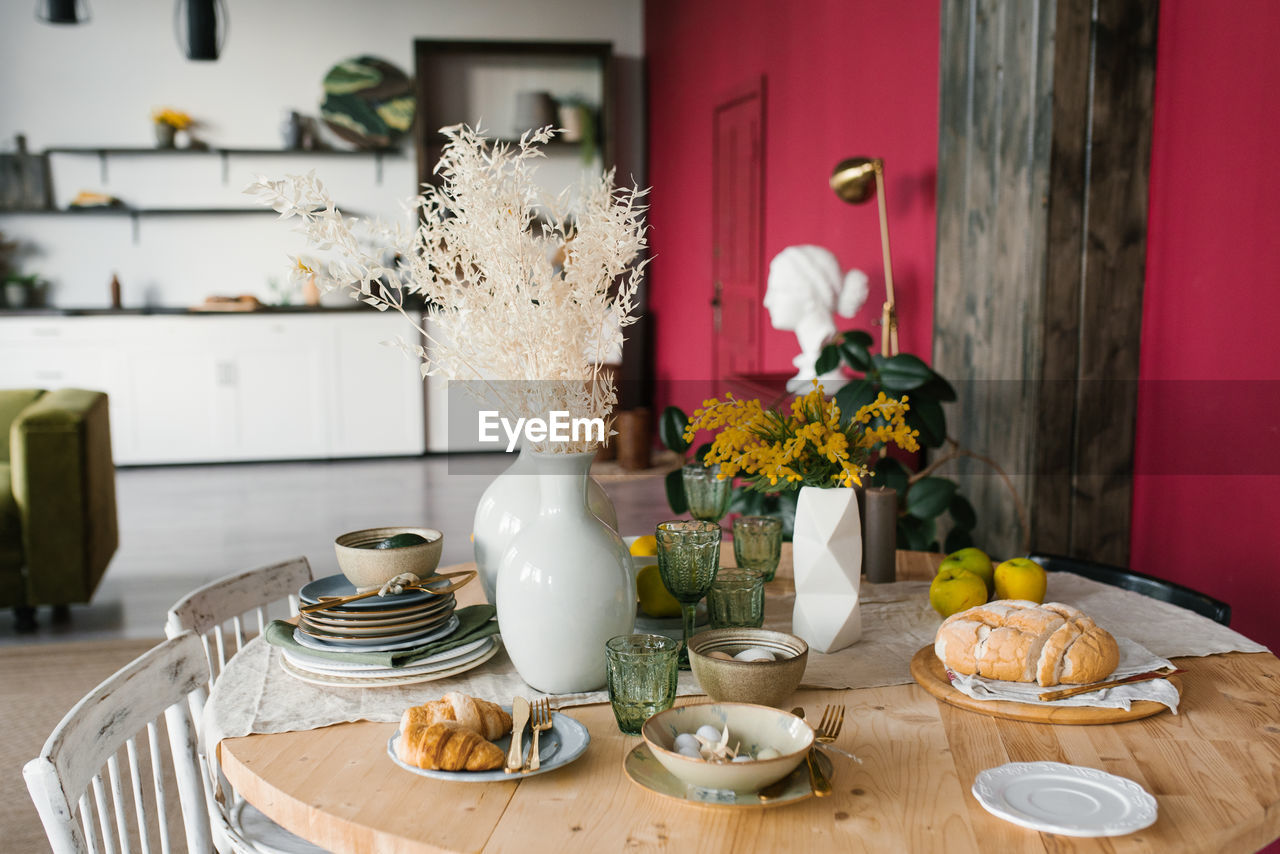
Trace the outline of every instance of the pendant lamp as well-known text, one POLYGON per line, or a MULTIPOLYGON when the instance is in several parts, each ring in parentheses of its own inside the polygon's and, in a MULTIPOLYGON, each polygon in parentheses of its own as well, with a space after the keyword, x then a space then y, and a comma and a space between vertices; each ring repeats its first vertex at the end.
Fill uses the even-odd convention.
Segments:
POLYGON ((178 42, 188 59, 196 61, 216 61, 224 44, 228 28, 228 18, 224 0, 177 0, 175 10, 175 29, 178 42))

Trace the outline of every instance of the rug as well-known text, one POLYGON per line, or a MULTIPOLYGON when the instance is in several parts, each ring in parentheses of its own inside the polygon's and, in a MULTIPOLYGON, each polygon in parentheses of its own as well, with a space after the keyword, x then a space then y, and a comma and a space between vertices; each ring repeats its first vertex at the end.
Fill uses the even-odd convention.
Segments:
POLYGON ((0 839, 4 839, 4 851, 16 852, 50 852, 41 823, 22 776, 22 765, 38 755, 49 735, 62 718, 80 699, 108 676, 159 642, 155 640, 110 640, 87 642, 35 644, 0 649, 0 839))

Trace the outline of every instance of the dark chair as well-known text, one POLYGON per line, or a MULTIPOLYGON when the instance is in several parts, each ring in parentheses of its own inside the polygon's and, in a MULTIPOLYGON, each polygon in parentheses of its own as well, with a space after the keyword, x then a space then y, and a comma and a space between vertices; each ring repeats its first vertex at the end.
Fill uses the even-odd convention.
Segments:
POLYGON ((1084 559, 1045 554, 1034 553, 1027 556, 1050 572, 1068 572, 1110 585, 1133 591, 1149 597, 1185 608, 1225 625, 1229 624, 1231 612, 1230 605, 1184 586, 1131 570, 1084 559))

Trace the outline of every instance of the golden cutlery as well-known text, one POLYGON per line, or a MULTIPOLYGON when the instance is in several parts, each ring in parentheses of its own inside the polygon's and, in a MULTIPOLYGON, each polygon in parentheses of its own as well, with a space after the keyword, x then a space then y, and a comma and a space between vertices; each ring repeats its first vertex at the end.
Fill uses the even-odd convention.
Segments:
MULTIPOLYGON (((829 780, 817 762, 817 749, 815 745, 806 755, 806 762, 810 774, 811 786, 816 797, 825 797, 831 793, 831 786, 829 780)), ((802 707, 797 707, 791 712, 803 720, 805 714, 802 707)), ((815 740, 818 733, 815 729, 815 740)))
POLYGON ((1158 670, 1141 673, 1119 679, 1083 685, 1070 688, 1040 693, 1039 700, 1044 701, 1052 701, 1062 699, 1080 694, 1128 684, 1165 678, 1186 672, 1182 669, 1166 667, 1158 670))
MULTIPOLYGON (((478 574, 474 569, 459 572, 434 574, 419 584, 404 585, 403 590, 419 590, 434 595, 446 595, 468 584, 478 574), (444 587, 427 587, 426 584, 440 578, 458 578, 463 578, 444 587)), ((346 596, 320 597, 318 602, 300 607, 298 612, 305 613, 332 608, 379 595, 378 589, 372 591, 346 596)))
POLYGON ((504 771, 508 773, 518 772, 522 769, 523 763, 522 738, 523 730, 530 717, 530 705, 527 699, 521 696, 513 698, 512 709, 513 725, 510 746, 504 771))
POLYGON ((544 698, 533 702, 532 707, 532 714, 530 724, 532 735, 532 740, 529 758, 524 769, 531 772, 539 770, 540 766, 539 749, 539 733, 550 729, 552 725, 551 712, 548 699, 544 698))

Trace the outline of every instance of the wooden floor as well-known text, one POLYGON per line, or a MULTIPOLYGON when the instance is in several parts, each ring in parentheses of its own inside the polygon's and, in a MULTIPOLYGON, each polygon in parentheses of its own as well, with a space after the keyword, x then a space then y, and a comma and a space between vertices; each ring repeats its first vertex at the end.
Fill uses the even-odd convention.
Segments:
MULTIPOLYGON (((167 609, 186 592, 218 577, 298 555, 307 556, 317 577, 338 572, 332 544, 334 537, 346 531, 382 525, 424 525, 445 531, 443 564, 471 560, 471 523, 480 494, 509 461, 502 455, 453 455, 375 460, 130 468, 117 471, 120 546, 91 604, 73 606, 69 623, 53 625, 48 608, 38 610, 39 630, 33 635, 17 635, 11 609, 0 609, 0 645, 108 638, 160 638, 167 609)), ((655 523, 670 517, 660 475, 602 476, 601 481, 615 504, 624 534, 651 532, 655 523)))

